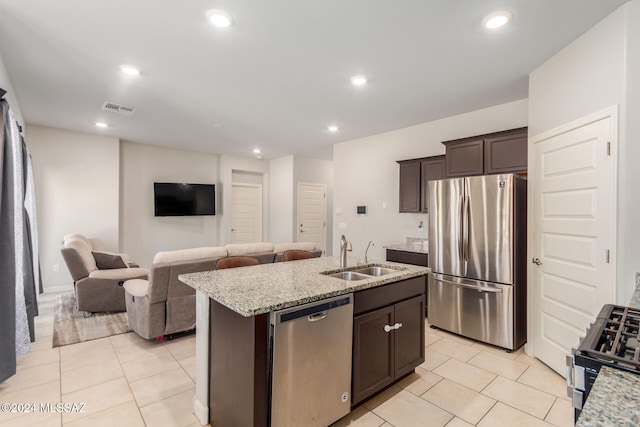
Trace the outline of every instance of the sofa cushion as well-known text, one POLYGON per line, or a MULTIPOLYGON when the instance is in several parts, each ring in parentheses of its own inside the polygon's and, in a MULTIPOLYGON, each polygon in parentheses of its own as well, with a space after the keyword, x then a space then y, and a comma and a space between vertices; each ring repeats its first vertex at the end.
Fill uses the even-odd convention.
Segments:
POLYGON ((95 260, 98 269, 102 270, 107 269, 128 268, 128 266, 119 254, 112 253, 108 252, 96 251, 92 251, 92 254, 95 260))
POLYGON ((132 295, 135 297, 143 297, 148 294, 149 284, 149 280, 139 279, 131 279, 126 281, 123 285, 128 294, 132 295))
POLYGON ((234 244, 229 244, 225 245, 226 250, 228 256, 240 256, 244 255, 257 253, 272 252, 274 251, 274 247, 273 243, 263 242, 254 242, 256 243, 234 244))
POLYGON ((274 252, 278 253, 293 250, 313 251, 316 247, 316 244, 313 242, 295 242, 291 243, 280 243, 274 245, 274 252))
POLYGON ((153 259, 153 263, 171 263, 189 261, 211 258, 218 258, 227 256, 227 250, 223 247, 202 247, 200 248, 194 248, 172 251, 158 252, 153 259))

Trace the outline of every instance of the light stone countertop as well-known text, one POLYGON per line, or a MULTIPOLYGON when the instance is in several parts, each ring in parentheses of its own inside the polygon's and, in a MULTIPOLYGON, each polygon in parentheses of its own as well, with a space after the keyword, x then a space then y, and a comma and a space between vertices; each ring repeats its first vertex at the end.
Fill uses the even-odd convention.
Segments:
MULTIPOLYGON (((600 371, 592 388, 575 427, 607 427, 640 426, 640 407, 638 403, 640 399, 640 375, 604 366, 600 371)), ((629 303, 629 307, 640 308, 640 288, 637 287, 629 303)))
POLYGON ((374 264, 402 270, 395 273, 363 280, 349 281, 322 275, 321 272, 337 272, 342 270, 339 266, 339 257, 322 257, 313 259, 263 264, 254 266, 179 275, 179 279, 183 282, 212 299, 243 316, 248 317, 357 291, 427 274, 430 268, 385 261, 374 261, 357 266, 355 262, 349 262, 347 269, 353 269, 374 264))

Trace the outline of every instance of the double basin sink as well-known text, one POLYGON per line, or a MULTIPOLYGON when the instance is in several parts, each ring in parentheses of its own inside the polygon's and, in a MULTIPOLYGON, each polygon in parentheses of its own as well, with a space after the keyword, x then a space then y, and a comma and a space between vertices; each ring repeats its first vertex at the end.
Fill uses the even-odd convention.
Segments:
POLYGON ((332 273, 326 272, 320 273, 328 276, 344 280, 352 281, 369 279, 399 272, 405 270, 404 268, 393 268, 377 265, 367 265, 369 266, 356 267, 352 267, 347 270, 332 273))

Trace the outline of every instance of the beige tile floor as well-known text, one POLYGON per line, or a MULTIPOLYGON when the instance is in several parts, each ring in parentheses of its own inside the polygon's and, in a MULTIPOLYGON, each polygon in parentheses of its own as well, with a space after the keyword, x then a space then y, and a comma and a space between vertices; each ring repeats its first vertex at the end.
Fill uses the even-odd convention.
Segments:
MULTIPOLYGON (((40 299, 40 315, 36 320, 36 341, 30 354, 18 358, 16 375, 0 385, 0 402, 33 403, 84 403, 84 413, 0 413, 0 427, 47 426, 146 426, 191 427, 199 425, 191 410, 191 401, 195 391, 195 339, 194 335, 164 342, 146 341, 131 333, 51 349, 54 294, 45 294, 40 299)), ((333 426, 376 427, 434 426, 461 427, 474 425, 484 427, 521 426, 569 427, 573 425, 572 412, 565 390, 564 379, 537 360, 529 357, 520 350, 510 353, 450 334, 426 327, 427 361, 412 374, 397 384, 353 411, 333 426)))

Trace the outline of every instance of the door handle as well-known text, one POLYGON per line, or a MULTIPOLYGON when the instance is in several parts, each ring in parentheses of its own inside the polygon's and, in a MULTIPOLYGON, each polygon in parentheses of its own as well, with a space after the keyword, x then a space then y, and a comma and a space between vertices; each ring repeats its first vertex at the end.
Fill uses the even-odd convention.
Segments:
POLYGON ((532 263, 536 264, 537 265, 542 265, 542 263, 540 259, 536 257, 535 257, 533 258, 532 259, 532 263))

